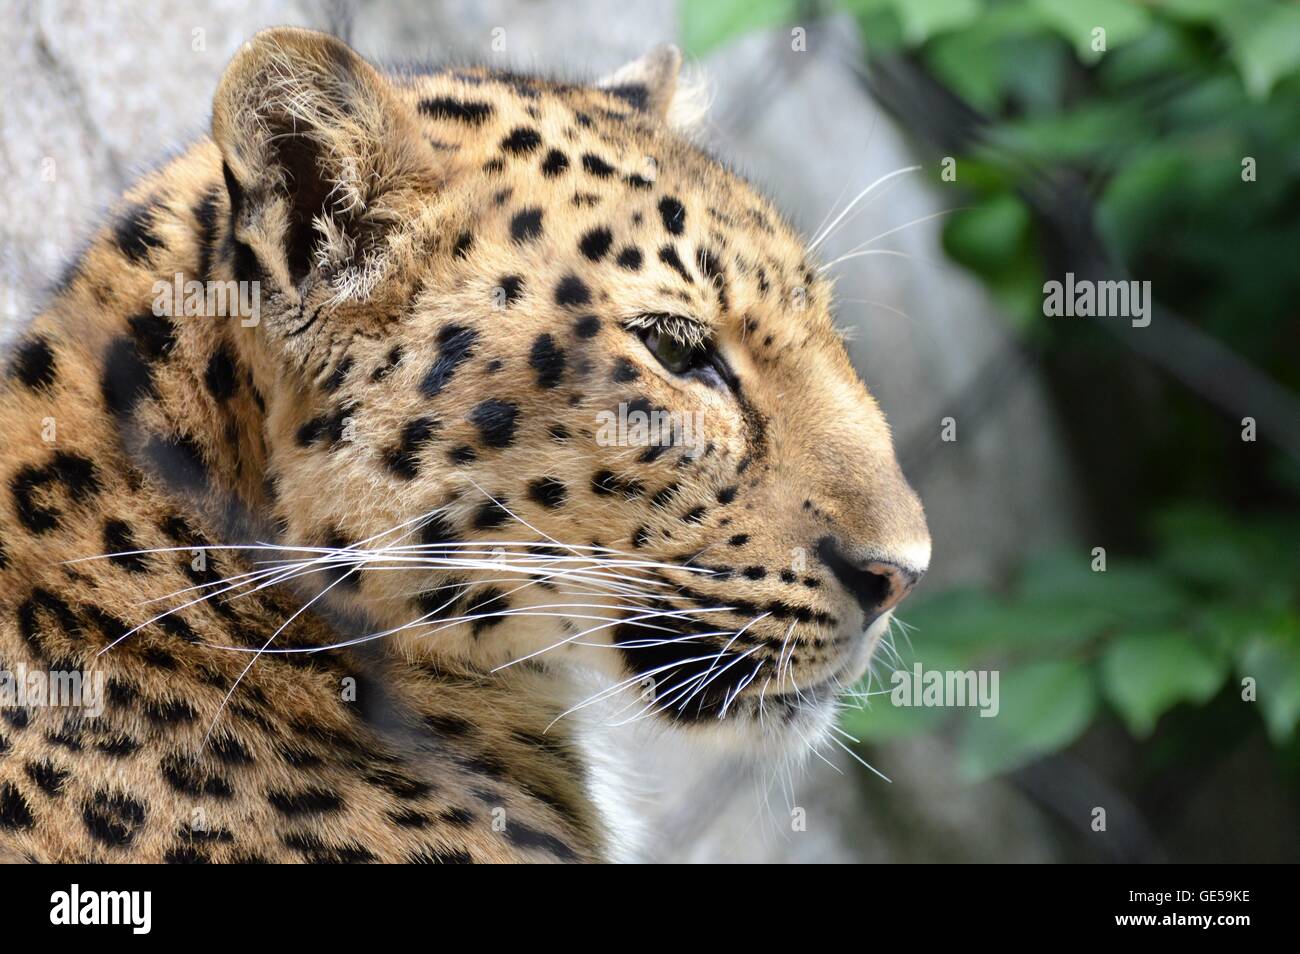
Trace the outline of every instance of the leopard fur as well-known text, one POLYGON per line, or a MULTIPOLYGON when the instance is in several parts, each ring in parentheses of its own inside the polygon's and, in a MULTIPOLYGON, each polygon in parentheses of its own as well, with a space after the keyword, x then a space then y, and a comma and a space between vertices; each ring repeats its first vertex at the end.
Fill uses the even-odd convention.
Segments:
POLYGON ((622 716, 650 720, 704 748, 721 745, 773 759, 833 717, 835 690, 859 677, 894 605, 927 568, 930 545, 921 506, 899 470, 882 413, 853 370, 830 319, 832 293, 801 239, 760 194, 677 132, 679 54, 663 48, 598 85, 570 84, 474 68, 381 73, 335 38, 287 27, 260 33, 235 55, 215 95, 211 136, 136 184, 11 351, 0 393, 0 671, 94 672, 104 679, 103 713, 37 704, 0 711, 0 856, 42 862, 606 861, 619 837, 592 796, 591 766, 574 721, 594 678, 622 716), (703 423, 696 445, 610 443, 597 422, 617 411, 668 411, 703 423), (185 313, 185 282, 256 284, 258 314, 185 313), (647 345, 666 336, 709 362, 677 374, 647 345))

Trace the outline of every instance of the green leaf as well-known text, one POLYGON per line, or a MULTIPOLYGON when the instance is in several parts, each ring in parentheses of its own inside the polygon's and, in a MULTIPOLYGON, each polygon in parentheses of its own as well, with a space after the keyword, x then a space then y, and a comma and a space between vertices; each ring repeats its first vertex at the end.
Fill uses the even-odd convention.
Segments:
POLYGON ((1144 118, 1133 101, 1116 100, 1084 103, 1067 113, 1035 116, 1006 121, 990 133, 989 140, 982 148, 994 154, 1017 155, 1033 161, 1050 163, 1110 160, 1127 152, 1150 137, 1149 118, 1144 118))
POLYGON ((902 25, 890 0, 842 0, 846 9, 857 18, 861 38, 869 60, 875 54, 893 53, 906 48, 902 25))
POLYGON ((688 55, 701 56, 746 32, 789 22, 795 15, 799 7, 798 0, 683 0, 679 7, 682 43, 688 55))
POLYGON ((1300 569, 1293 535, 1280 515, 1267 521, 1247 522, 1206 506, 1180 506, 1162 511, 1153 522, 1160 545, 1160 561, 1182 577, 1200 586, 1236 597, 1247 597, 1258 604, 1259 593, 1274 581, 1294 579, 1300 569))
POLYGON ((1160 5, 1161 13, 1171 18, 1194 23, 1211 23, 1217 21, 1223 14, 1226 6, 1237 0, 1161 0, 1160 5))
POLYGON ((1124 96, 1148 84, 1158 83, 1174 74, 1203 73, 1206 68, 1217 69, 1217 60, 1207 61, 1206 53, 1196 41, 1196 31, 1189 30, 1170 20, 1160 20, 1152 23, 1151 28, 1140 37, 1107 53, 1099 65, 1097 94, 1124 96))
MULTIPOLYGON (((1053 34, 1044 29, 1040 32, 1015 41, 1002 44, 1000 51, 1006 65, 1005 80, 1012 113, 1030 117, 1059 113, 1067 100, 1067 83, 1071 68, 1071 51, 1053 34)), ((1025 171, 1023 167, 1014 166, 1019 185, 1023 185, 1025 171)))
POLYGON ((1109 50, 1142 36, 1149 26, 1150 18, 1146 10, 1123 0, 1089 0, 1085 3, 1074 0, 1031 0, 1031 4, 1060 35, 1073 46, 1080 59, 1085 62, 1095 62, 1105 53, 1093 49, 1094 29, 1101 28, 1105 31, 1105 49, 1109 50))
POLYGON ((928 67, 946 86, 968 103, 985 113, 995 113, 1000 106, 1004 84, 1004 63, 999 49, 971 31, 964 30, 935 38, 925 49, 924 58, 928 67))
POLYGON ((958 653, 968 663, 986 661, 995 656, 1011 653, 1039 656, 1065 651, 1116 623, 1118 616, 1097 595, 1098 590, 1080 590, 1070 595, 1068 603, 1046 596, 1000 602, 981 591, 958 589, 932 597, 905 611, 903 619, 915 630, 913 636, 919 659, 930 665, 925 653, 931 646, 958 653))
POLYGON ((963 659, 994 642, 1001 629, 1003 608, 983 590, 957 588, 929 597, 906 608, 900 618, 913 630, 912 641, 918 648, 915 654, 929 664, 929 655, 937 648, 944 652, 962 654, 963 659))
MULTIPOLYGON (((1035 255, 1029 248, 1030 213, 1021 201, 1011 192, 1002 192, 987 199, 977 206, 955 212, 945 224, 942 236, 944 246, 949 256, 979 274, 989 285, 1018 331, 1027 332, 1035 318, 1041 317, 1041 272, 1035 255)), ((980 164, 974 162, 959 166, 963 171, 980 169, 980 164)))
POLYGON ((1118 564, 1112 559, 1106 572, 1094 574, 1098 582, 1097 599, 1114 613, 1122 622, 1129 625, 1140 624, 1147 625, 1167 623, 1188 607, 1190 598, 1173 575, 1153 566, 1142 566, 1118 564))
POLYGON ((1014 194, 1004 193, 987 199, 976 206, 954 212, 945 225, 943 232, 944 246, 951 257, 981 274, 996 273, 1017 257, 1022 244, 1027 239, 1031 216, 1028 208, 1014 194))
POLYGON ((1010 266, 1001 273, 989 280, 988 284, 1002 307, 1006 321, 1016 333, 1025 338, 1044 335, 1047 327, 1042 320, 1043 286, 1044 276, 1036 254, 1032 252, 1015 258, 1010 266))
POLYGON ((1288 605, 1274 605, 1276 601, 1254 600, 1247 603, 1229 603, 1213 600, 1198 608, 1194 616, 1197 628, 1217 651, 1228 653, 1238 651, 1260 639, 1271 640, 1285 640, 1288 634, 1296 631, 1298 626, 1294 610, 1288 605))
POLYGON ((1227 660, 1200 646, 1182 632, 1167 631, 1119 638, 1111 645, 1102 660, 1101 671, 1102 683, 1108 699, 1136 737, 1148 736, 1161 715, 1179 702, 1205 703, 1216 693, 1227 675, 1227 660))
POLYGON ((1173 575, 1158 567, 1132 565, 1112 556, 1106 571, 1093 571, 1091 551, 1081 547, 1075 550, 1044 554, 1028 560, 1016 591, 1016 604, 1033 613, 1053 611, 1064 619, 1051 629, 1070 632, 1084 628, 1080 620, 1090 620, 1092 626, 1163 622, 1177 616, 1188 604, 1188 596, 1173 575))
POLYGON ((974 21, 981 15, 982 5, 978 0, 894 0, 894 7, 901 21, 905 40, 912 45, 919 46, 934 35, 961 29, 974 21))
POLYGON ((1073 649, 1115 623, 1115 617, 1111 609, 1101 605, 1086 607, 1064 607, 1057 605, 1016 602, 1008 605, 998 621, 998 627, 988 648, 1038 656, 1064 652, 1073 649))
MULTIPOLYGON (((895 705, 893 691, 897 684, 888 655, 878 651, 875 663, 881 677, 865 679, 855 688, 861 694, 857 700, 847 699, 848 706, 842 713, 841 721, 844 729, 860 741, 887 741, 938 728, 951 714, 951 710, 936 707, 906 706, 895 705)), ((898 679, 907 677, 918 662, 924 671, 937 670, 963 670, 968 664, 965 653, 958 649, 930 642, 925 642, 913 651, 907 644, 896 644, 897 657, 892 660, 899 670, 898 679)))
POLYGON ((1224 14, 1221 23, 1231 42, 1231 54, 1241 74, 1248 93, 1257 100, 1266 98, 1278 80, 1300 69, 1300 6, 1290 3, 1269 3, 1240 1, 1224 14))
POLYGON ((858 741, 869 742, 879 742, 892 741, 923 732, 936 730, 951 713, 947 710, 940 708, 908 707, 896 706, 891 701, 888 694, 872 697, 869 703, 864 702, 861 708, 854 707, 846 708, 842 714, 841 721, 844 729, 858 741))
POLYGON ((1096 691, 1088 672, 1076 662, 1042 662, 999 673, 998 714, 986 718, 973 711, 967 714, 966 724, 960 740, 959 771, 967 778, 976 780, 1019 767, 1042 755, 1069 746, 1090 724, 1096 705, 1096 691))
POLYGON ((1185 204, 1191 159, 1185 147, 1173 144, 1159 144, 1140 151, 1120 167, 1107 185, 1097 208, 1098 224, 1112 248, 1127 256, 1135 256, 1147 243, 1158 239, 1166 227, 1165 220, 1185 204))
POLYGON ((1016 590, 1018 600, 1030 603, 1071 609, 1097 605, 1104 602, 1103 594, 1106 578, 1103 572, 1092 570, 1093 557, 1089 549, 1080 546, 1073 549, 1050 552, 1032 557, 1025 561, 1016 590))
POLYGON ((1300 645, 1289 645, 1274 641, 1259 640, 1249 645, 1238 664, 1241 677, 1250 677, 1256 680, 1257 701, 1261 708, 1269 736, 1275 744, 1282 745, 1292 737, 1300 720, 1300 645))
POLYGON ((1014 99, 1019 107, 1029 112, 1055 107, 1058 102, 1064 56, 1068 55, 1057 37, 1026 7, 1001 4, 988 9, 975 21, 955 31, 939 33, 931 37, 920 51, 926 63, 939 79, 954 92, 983 112, 993 114, 1000 113, 1004 98, 1014 99))
POLYGON ((920 47, 934 36, 965 30, 977 24, 983 17, 985 0, 842 0, 840 5, 856 16, 863 28, 868 48, 920 47))

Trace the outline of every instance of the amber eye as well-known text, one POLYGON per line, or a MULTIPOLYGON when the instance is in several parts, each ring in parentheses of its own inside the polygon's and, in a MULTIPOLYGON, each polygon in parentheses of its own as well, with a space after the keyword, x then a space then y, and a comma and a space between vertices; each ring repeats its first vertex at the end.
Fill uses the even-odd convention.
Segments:
POLYGON ((666 369, 676 374, 685 374, 707 363, 709 353, 707 348, 686 345, 670 334, 651 328, 642 332, 642 339, 647 347, 666 369))

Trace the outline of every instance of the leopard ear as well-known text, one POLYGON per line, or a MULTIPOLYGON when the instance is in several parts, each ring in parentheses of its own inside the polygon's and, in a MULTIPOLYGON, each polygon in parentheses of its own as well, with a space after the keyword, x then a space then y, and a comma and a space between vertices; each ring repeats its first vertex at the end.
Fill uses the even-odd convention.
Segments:
POLYGON ((626 64, 598 81, 597 86, 619 97, 638 109, 678 128, 695 126, 702 118, 707 108, 703 84, 682 82, 682 53, 674 44, 661 44, 641 57, 626 64))
POLYGON ((294 299, 305 279, 319 270, 333 276, 350 267, 359 273, 378 274, 374 257, 382 254, 384 233, 397 221, 403 193, 433 186, 429 151, 420 140, 414 118, 377 71, 337 38, 307 30, 277 27, 257 34, 237 52, 220 81, 213 105, 212 136, 221 153, 231 206, 237 270, 252 269, 294 299))

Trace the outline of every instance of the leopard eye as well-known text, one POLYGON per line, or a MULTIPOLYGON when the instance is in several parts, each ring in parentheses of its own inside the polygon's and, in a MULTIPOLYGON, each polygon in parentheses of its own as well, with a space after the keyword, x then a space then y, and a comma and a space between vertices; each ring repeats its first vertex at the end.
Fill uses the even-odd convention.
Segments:
POLYGON ((641 337, 647 348, 660 362, 665 368, 675 374, 684 375, 705 366, 709 363, 711 350, 707 347, 693 347, 685 344, 670 334, 650 327, 642 332, 641 337))

